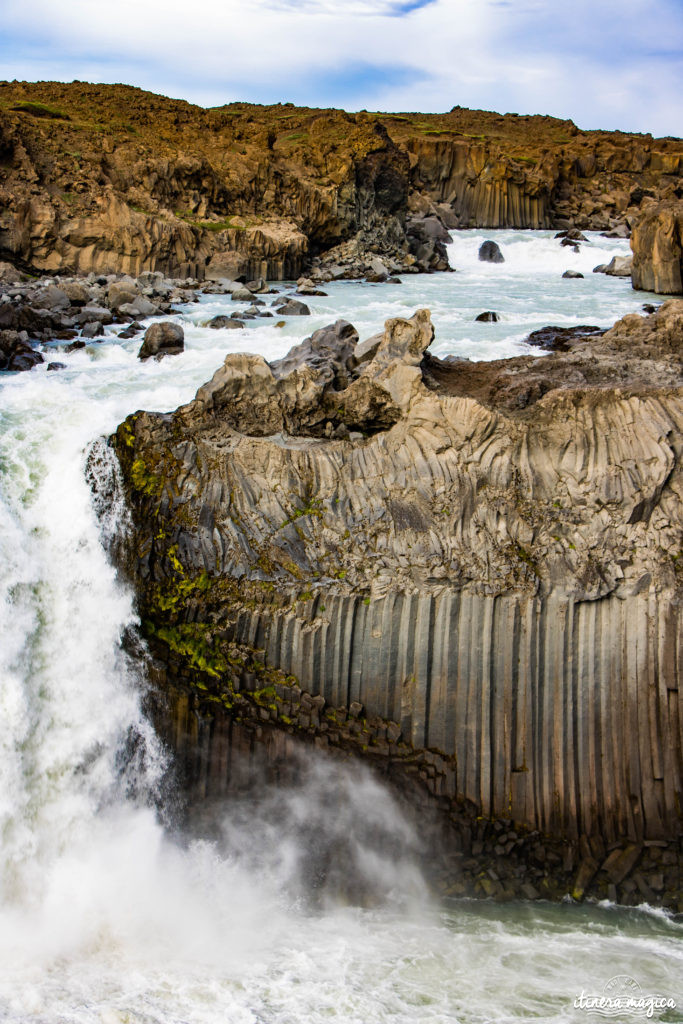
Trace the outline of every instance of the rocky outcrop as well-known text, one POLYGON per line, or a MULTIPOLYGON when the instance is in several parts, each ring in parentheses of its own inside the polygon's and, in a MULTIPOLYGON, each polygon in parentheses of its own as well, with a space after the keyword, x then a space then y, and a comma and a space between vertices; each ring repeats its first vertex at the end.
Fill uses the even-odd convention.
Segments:
POLYGON ((680 196, 683 147, 678 140, 655 140, 650 137, 580 131, 572 122, 537 116, 500 115, 457 108, 431 127, 409 134, 401 123, 396 130, 411 154, 414 187, 435 202, 448 205, 456 217, 451 227, 533 228, 572 227, 612 232, 620 238, 628 234, 628 226, 645 206, 659 198, 680 196))
POLYGON ((53 86, 48 88, 51 106, 62 101, 70 110, 65 118, 35 118, 36 101, 45 94, 41 88, 19 87, 19 94, 31 93, 32 100, 0 113, 0 147, 5 155, 0 169, 0 249, 35 269, 84 274, 157 270, 173 276, 297 278, 313 255, 360 234, 366 246, 406 245, 403 223, 409 173, 407 157, 374 119, 332 111, 310 111, 304 116, 279 106, 257 124, 252 113, 240 107, 210 112, 124 87, 53 86), (98 131, 92 125, 92 105, 97 108, 98 131))
POLYGON ((443 269, 443 239, 434 235, 455 227, 583 227, 627 235, 630 222, 650 203, 679 196, 683 145, 676 140, 581 131, 569 121, 454 109, 446 114, 378 114, 237 103, 208 110, 124 86, 0 82, 0 256, 31 272, 139 274, 149 270, 180 277, 296 279, 318 257, 334 249, 333 265, 363 269, 377 256, 407 271, 443 269))
POLYGON ((416 187, 437 201, 445 203, 455 212, 458 227, 508 227, 547 228, 554 224, 551 198, 555 175, 542 170, 531 169, 520 161, 505 159, 499 147, 485 139, 474 141, 470 138, 417 138, 409 138, 406 143, 414 163, 414 179, 416 187))
POLYGON ((678 201, 649 206, 644 214, 634 225, 631 241, 633 252, 632 283, 635 288, 666 294, 683 294, 683 202, 678 201))
POLYGON ((214 708, 334 744, 346 742, 338 723, 356 715, 361 751, 416 767, 425 786, 457 814, 480 816, 555 838, 596 862, 573 879, 576 891, 588 891, 602 861, 595 849, 675 841, 682 822, 679 649, 683 396, 683 303, 667 302, 652 317, 627 316, 606 334, 564 336, 560 353, 488 363, 440 361, 427 353, 433 334, 428 311, 387 322, 384 335, 360 346, 352 326, 342 321, 317 333, 277 365, 247 354, 232 354, 191 403, 171 415, 136 413, 112 438, 133 520, 133 532, 118 542, 118 561, 136 582, 144 630, 169 685, 194 696, 207 715, 214 708))

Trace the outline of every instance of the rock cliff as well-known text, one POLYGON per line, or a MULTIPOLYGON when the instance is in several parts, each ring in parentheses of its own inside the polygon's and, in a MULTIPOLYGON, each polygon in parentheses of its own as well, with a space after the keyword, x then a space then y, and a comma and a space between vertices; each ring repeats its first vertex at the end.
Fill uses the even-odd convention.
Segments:
MULTIPOLYGON (((226 779, 226 721, 252 721, 259 728, 310 736, 322 745, 352 745, 365 756, 413 771, 455 817, 469 813, 468 836, 481 817, 564 843, 582 860, 577 877, 572 853, 552 894, 616 884, 607 867, 622 854, 632 871, 647 844, 675 842, 681 823, 680 601, 682 584, 683 302, 667 301, 653 317, 627 316, 604 335, 563 337, 562 351, 486 364, 434 359, 427 350, 434 335, 428 311, 387 322, 384 334, 363 343, 344 320, 318 332, 278 363, 234 353, 189 404, 168 415, 139 412, 125 420, 112 439, 131 515, 132 529, 117 541, 117 561, 135 581, 143 626, 166 690, 181 695, 169 732, 178 748, 189 742, 188 699, 207 726, 201 741, 202 778, 226 779)), ((664 897, 671 904, 680 865, 666 875, 664 897)))
POLYGON ((631 241, 633 252, 632 282, 634 287, 665 294, 683 294, 683 201, 670 201, 663 203, 650 205, 634 225, 631 241))
POLYGON ((384 114, 235 103, 208 110, 125 86, 0 82, 0 255, 26 270, 68 273, 161 271, 175 277, 231 276, 296 278, 315 256, 341 244, 394 259, 404 268, 431 269, 441 266, 443 255, 419 252, 433 218, 449 227, 577 227, 624 230, 644 204, 680 196, 683 144, 678 140, 579 130, 573 123, 546 117, 522 117, 456 108, 444 115, 384 114))

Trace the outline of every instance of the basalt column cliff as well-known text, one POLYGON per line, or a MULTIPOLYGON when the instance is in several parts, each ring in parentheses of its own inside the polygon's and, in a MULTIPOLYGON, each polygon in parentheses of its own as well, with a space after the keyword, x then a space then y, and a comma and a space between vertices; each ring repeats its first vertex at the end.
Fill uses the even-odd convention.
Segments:
POLYGON ((446 114, 385 114, 236 103, 208 110, 125 86, 0 82, 0 256, 31 272, 91 273, 160 271, 170 276, 295 278, 323 253, 336 265, 350 260, 356 276, 375 253, 405 272, 447 269, 447 256, 439 244, 454 227, 584 228, 628 234, 630 225, 651 203, 681 199, 682 141, 606 132, 582 132, 570 121, 454 108, 446 114))
POLYGON ((193 771, 206 791, 220 792, 230 767, 229 721, 246 722, 277 748, 277 736, 300 735, 414 772, 463 825, 466 847, 481 819, 516 827, 510 850, 525 831, 569 850, 546 894, 596 892, 623 880, 654 842, 674 866, 662 876, 665 903, 678 886, 676 842, 681 825, 681 615, 683 391, 683 302, 669 301, 652 317, 627 316, 603 337, 577 340, 566 352, 483 364, 441 362, 427 353, 433 332, 428 311, 387 322, 384 334, 362 343, 346 321, 322 329, 279 362, 233 353, 191 403, 170 415, 138 413, 125 420, 112 440, 132 517, 132 529, 118 541, 117 559, 136 584, 143 627, 172 708, 169 734, 176 748, 201 750, 193 771))

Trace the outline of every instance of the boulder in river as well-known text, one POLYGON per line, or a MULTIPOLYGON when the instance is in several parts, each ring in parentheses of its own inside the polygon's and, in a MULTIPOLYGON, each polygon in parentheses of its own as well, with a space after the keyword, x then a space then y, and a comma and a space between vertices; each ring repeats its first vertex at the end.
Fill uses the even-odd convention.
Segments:
POLYGON ((42 354, 29 343, 26 332, 19 332, 12 330, 0 330, 0 370, 17 371, 27 371, 44 361, 42 354))
POLYGON ((275 311, 279 315, 295 316, 310 315, 310 310, 307 305, 293 298, 289 298, 287 301, 277 306, 275 311))
POLYGON ((151 357, 159 359, 167 355, 180 354, 184 349, 184 331, 181 326, 169 321, 162 321, 154 323, 148 327, 145 333, 142 345, 138 354, 138 359, 145 360, 151 357))
POLYGON ((570 241, 588 241, 587 237, 578 229, 574 228, 569 229, 560 231, 554 236, 557 239, 563 239, 567 241, 561 244, 569 244, 570 241))
POLYGON ((297 294, 308 296, 325 296, 328 294, 317 287, 314 281, 309 278, 302 277, 297 282, 297 294))
MULTIPOLYGON (((102 338, 104 335, 104 329, 98 321, 88 321, 88 323, 83 325, 83 329, 81 333, 81 338, 102 338)), ((130 335, 131 339, 135 333, 134 331, 130 335)))
POLYGON ((48 285, 39 289, 33 297, 31 304, 34 309, 59 310, 65 309, 69 307, 70 303, 68 295, 60 288, 52 284, 48 285))
POLYGON ((112 282, 107 289, 107 303, 112 311, 117 311, 123 305, 134 303, 139 297, 137 282, 127 276, 122 279, 112 282))
POLYGON ((490 240, 486 240, 481 245, 478 252, 478 258, 480 261, 494 263, 504 263, 504 257, 498 244, 494 241, 490 240))
POLYGON ((230 316, 224 315, 217 315, 210 319, 206 324, 206 326, 212 329, 239 329, 244 327, 243 323, 237 318, 236 314, 231 314, 230 316))
POLYGON ((633 258, 629 256, 614 256, 609 264, 601 264, 593 268, 593 273, 602 273, 608 276, 623 277, 630 277, 632 272, 633 258))

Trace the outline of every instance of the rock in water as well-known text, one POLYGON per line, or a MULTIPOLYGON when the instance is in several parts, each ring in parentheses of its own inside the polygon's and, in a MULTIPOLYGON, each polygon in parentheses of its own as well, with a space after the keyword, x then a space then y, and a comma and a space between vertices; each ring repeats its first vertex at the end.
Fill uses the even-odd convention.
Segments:
POLYGON ((491 240, 487 240, 479 247, 478 257, 480 261, 494 263, 500 263, 504 262, 504 257, 497 243, 491 240))
POLYGON ((614 256, 609 264, 601 264, 593 268, 593 273, 603 273, 609 276, 622 277, 630 277, 632 272, 633 258, 626 256, 627 257, 614 256))
POLYGON ((567 270, 562 274, 562 278, 569 279, 581 279, 585 277, 582 273, 572 270, 567 270))
POLYGON ((19 332, 11 330, 0 330, 0 370, 19 371, 27 371, 44 361, 43 357, 40 352, 29 344, 28 337, 25 332, 19 332))
MULTIPOLYGON (((102 323, 99 321, 93 320, 85 323, 81 331, 82 337, 91 339, 104 336, 104 329, 102 323)), ((131 337, 136 332, 131 332, 131 337)))
POLYGON ((169 321, 161 321, 153 324, 146 330, 141 348, 138 353, 138 359, 145 360, 152 357, 159 359, 166 355, 179 354, 184 350, 184 331, 181 326, 169 321))
POLYGON ((282 304, 277 306, 275 311, 279 315, 299 316, 304 315, 310 315, 310 308, 304 303, 292 298, 291 298, 282 304))
POLYGON ((449 812, 488 820, 502 836, 513 821, 553 842, 573 845, 553 894, 599 892, 607 851, 653 840, 675 844, 680 834, 683 782, 674 770, 661 787, 662 765, 680 763, 682 751, 677 700, 654 701, 651 693, 679 691, 683 580, 677 563, 683 526, 683 302, 669 301, 651 316, 628 315, 605 334, 566 338, 569 351, 489 362, 441 361, 427 352, 434 335, 428 311, 387 321, 383 335, 358 346, 354 328, 343 320, 320 330, 271 366, 260 356, 232 353, 191 402, 172 414, 136 413, 123 422, 113 439, 133 525, 117 550, 121 565, 135 582, 141 621, 173 711, 167 735, 189 737, 188 719, 213 723, 194 743, 197 791, 225 785, 225 749, 233 725, 245 724, 280 756, 298 732, 320 744, 391 759, 392 770, 416 771, 449 812), (594 749, 595 757, 573 756, 583 743, 594 749), (565 737, 560 757, 551 737, 565 737))
POLYGON ((301 277, 297 282, 297 294, 308 296, 326 296, 327 293, 317 287, 314 281, 305 277, 301 277))
POLYGON ((500 318, 498 314, 494 311, 484 311, 475 317, 475 321, 480 322, 498 322, 500 318))
POLYGON ((560 243, 563 244, 569 244, 569 242, 584 241, 588 241, 587 237, 578 229, 569 229, 557 232, 554 239, 563 239, 570 240, 566 243, 560 243))
POLYGON ((222 315, 213 316, 206 324, 206 326, 213 329, 243 329, 244 327, 243 323, 238 320, 235 314, 231 314, 230 316, 222 315))

